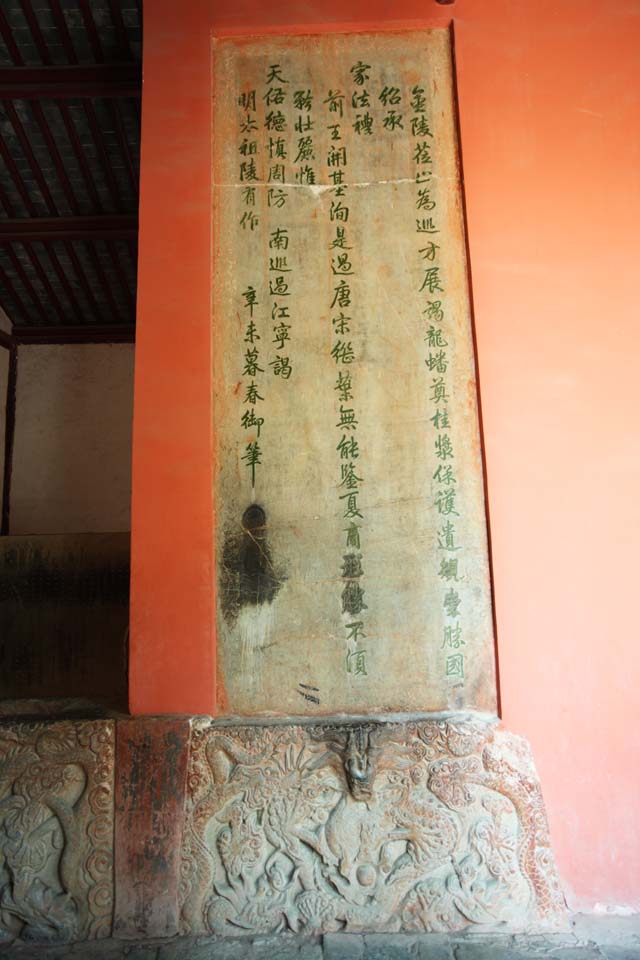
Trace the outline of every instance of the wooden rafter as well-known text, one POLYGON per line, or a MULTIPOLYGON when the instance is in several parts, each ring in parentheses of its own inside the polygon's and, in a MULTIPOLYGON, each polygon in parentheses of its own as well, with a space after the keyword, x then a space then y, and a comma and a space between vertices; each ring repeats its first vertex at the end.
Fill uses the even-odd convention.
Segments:
POLYGON ((7 243, 19 241, 86 240, 109 239, 133 239, 137 236, 138 220, 136 215, 120 214, 101 214, 96 216, 82 216, 39 218, 35 217, 0 220, 0 243, 7 243))
POLYGON ((0 68, 0 99, 5 100, 77 99, 134 97, 141 97, 141 66, 135 63, 118 64, 106 64, 30 67, 18 66, 0 68))

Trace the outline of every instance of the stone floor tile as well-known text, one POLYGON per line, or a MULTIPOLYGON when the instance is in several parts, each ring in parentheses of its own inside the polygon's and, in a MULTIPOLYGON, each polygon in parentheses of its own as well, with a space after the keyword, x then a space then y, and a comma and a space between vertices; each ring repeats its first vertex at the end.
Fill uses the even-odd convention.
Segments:
MULTIPOLYGON (((158 960, 158 952, 159 948, 157 945, 149 944, 147 945, 138 944, 134 945, 121 947, 122 953, 122 960, 158 960)), ((80 960, 80 955, 79 953, 78 960, 80 960)), ((99 960, 103 960, 100 956, 99 960)))
POLYGON ((558 946, 553 948, 549 955, 549 960, 604 960, 604 955, 598 945, 594 943, 588 943, 583 945, 571 946, 558 946))
POLYGON ((179 938, 168 944, 160 945, 158 960, 246 960, 253 959, 250 942, 246 939, 235 938, 221 941, 197 942, 191 938, 179 938))
POLYGON ((532 954, 524 952, 501 938, 500 940, 467 941, 454 945, 453 952, 454 960, 532 960, 532 954))
POLYGON ((330 934, 322 938, 305 938, 288 935, 223 939, 204 937, 142 942, 105 940, 64 945, 46 944, 0 944, 0 960, 640 960, 640 917, 625 918, 587 917, 574 920, 571 934, 523 933, 508 935, 497 931, 465 932, 449 936, 437 934, 330 934))
MULTIPOLYGON (((17 944, 8 945, 3 943, 0 947, 0 958, 8 960, 53 960, 69 960, 72 954, 73 945, 17 944)), ((98 955, 93 944, 85 944, 85 954, 86 960, 97 960, 98 955)), ((116 953, 112 951, 107 960, 118 960, 116 953)))
MULTIPOLYGON (((302 946, 298 956, 299 960, 323 960, 323 949, 321 943, 317 942, 318 943, 308 943, 302 946)), ((276 956, 272 953, 269 960, 277 960, 276 956)))
POLYGON ((572 928, 576 936, 581 940, 620 946, 627 944, 632 947, 637 947, 640 942, 640 914, 635 914, 628 916, 581 914, 576 914, 571 917, 572 928))
POLYGON ((547 956, 550 949, 550 943, 553 948, 561 946, 576 946, 581 944, 580 939, 571 931, 559 933, 521 933, 515 934, 510 938, 513 946, 524 951, 529 950, 531 953, 540 952, 542 956, 547 956))
POLYGON ((123 960, 157 960, 159 948, 158 944, 148 943, 133 943, 127 944, 125 941, 121 946, 123 960))
MULTIPOLYGON (((0 959, 5 960, 69 960, 72 956, 73 945, 16 944, 9 945, 2 942, 0 946, 0 959)), ((95 952, 93 945, 85 945, 85 960, 102 960, 101 956, 95 952)), ((109 960, 119 960, 117 953, 113 950, 104 956, 109 960)))
POLYGON ((364 936, 365 946, 364 960, 414 960, 416 954, 415 950, 417 939, 414 935, 400 934, 372 934, 364 936))
POLYGON ((246 960, 322 960, 322 946, 319 940, 315 941, 306 941, 298 937, 288 935, 251 938, 252 951, 247 950, 245 956, 246 960))
MULTIPOLYGON (((70 955, 69 947, 51 947, 31 945, 9 945, 5 943, 0 943, 0 957, 3 960, 32 960, 37 957, 37 960, 67 960, 70 955)), ((92 960, 91 955, 87 951, 87 960, 92 960)))
POLYGON ((438 934, 426 934, 416 938, 415 953, 416 960, 453 960, 453 943, 450 937, 438 934))
POLYGON ((158 960, 158 946, 153 944, 134 944, 110 939, 62 945, 22 944, 7 948, 5 954, 0 944, 0 960, 158 960))
POLYGON ((351 934, 328 934, 323 937, 323 960, 364 960, 364 953, 365 947, 363 935, 351 934))
POLYGON ((630 943, 623 945, 609 945, 605 944, 600 945, 601 953, 606 960, 640 960, 640 943, 630 943))
POLYGON ((497 940, 469 941, 457 944, 454 948, 454 960, 553 960, 600 960, 604 960, 603 955, 596 946, 554 945, 551 936, 545 944, 537 942, 532 951, 526 943, 516 944, 503 939, 497 940))

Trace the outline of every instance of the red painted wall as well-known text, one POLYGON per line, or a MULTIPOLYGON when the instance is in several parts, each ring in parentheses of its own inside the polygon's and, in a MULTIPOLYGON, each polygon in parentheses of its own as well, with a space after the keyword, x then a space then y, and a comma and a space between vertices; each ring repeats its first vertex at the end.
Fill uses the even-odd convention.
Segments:
POLYGON ((638 272, 640 81, 640 2, 620 0, 614 5, 588 0, 464 0, 443 7, 430 0, 203 0, 146 0, 137 368, 135 397, 131 702, 133 712, 214 712, 214 645, 212 615, 212 534, 209 318, 210 288, 210 85, 209 40, 211 33, 426 26, 454 22, 463 156, 489 497, 503 716, 507 727, 530 738, 543 784, 558 862, 571 906, 589 909, 596 903, 640 907, 640 767, 638 745, 640 668, 636 581, 640 478, 637 278, 638 272))

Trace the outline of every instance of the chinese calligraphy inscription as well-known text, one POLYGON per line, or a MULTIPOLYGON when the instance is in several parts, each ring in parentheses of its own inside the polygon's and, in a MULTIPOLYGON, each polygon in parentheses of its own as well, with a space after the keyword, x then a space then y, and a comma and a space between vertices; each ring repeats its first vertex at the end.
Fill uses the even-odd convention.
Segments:
POLYGON ((214 50, 214 268, 213 335, 217 537, 218 633, 221 664, 221 699, 233 713, 310 714, 469 709, 494 712, 495 687, 484 509, 449 40, 447 30, 416 33, 218 40, 214 50))

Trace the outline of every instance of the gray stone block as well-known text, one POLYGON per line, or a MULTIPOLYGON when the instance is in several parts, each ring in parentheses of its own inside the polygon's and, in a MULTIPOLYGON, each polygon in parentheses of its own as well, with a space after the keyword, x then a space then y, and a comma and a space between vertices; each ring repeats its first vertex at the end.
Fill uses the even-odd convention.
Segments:
POLYGON ((631 943, 623 945, 607 945, 606 943, 600 946, 601 954, 607 960, 640 960, 640 943, 631 943))
POLYGON ((323 956, 324 960, 364 960, 365 952, 364 938, 362 935, 354 934, 326 934, 323 939, 323 956))
POLYGON ((376 934, 365 936, 365 960, 415 960, 415 948, 418 937, 413 935, 395 934, 376 934))
POLYGON ((126 944, 122 945, 122 951, 121 955, 124 960, 158 960, 158 956, 159 948, 157 944, 151 943, 138 943, 136 944, 126 944))
POLYGON ((550 950, 562 947, 571 947, 583 945, 572 932, 550 933, 543 933, 535 932, 517 934, 512 937, 511 941, 516 948, 533 956, 548 957, 550 950))
POLYGON ((453 960, 453 942, 450 936, 435 934, 425 934, 417 938, 415 949, 415 956, 416 960, 453 960))
POLYGON ((506 939, 500 938, 500 940, 490 939, 479 941, 469 941, 455 945, 453 952, 454 960, 537 960, 545 955, 537 952, 533 953, 525 948, 521 949, 515 946, 506 939))
POLYGON ((574 914, 571 919, 572 928, 578 940, 591 941, 604 945, 609 944, 615 946, 626 946, 640 950, 640 914, 625 916, 594 914, 574 914))
POLYGON ((251 949, 247 948, 242 960, 323 960, 321 943, 317 940, 311 941, 288 935, 259 938, 254 938, 251 942, 251 949))
MULTIPOLYGON (((51 947, 30 945, 9 945, 6 943, 0 943, 0 957, 4 960, 32 960, 37 957, 40 960, 66 960, 70 955, 70 948, 66 946, 51 947)), ((93 960, 90 954, 87 952, 87 958, 93 960)))
POLYGON ((574 946, 555 946, 549 954, 549 960, 604 960, 604 955, 599 946, 594 943, 574 946))
POLYGON ((484 938, 480 940, 469 940, 454 947, 454 960, 603 960, 603 955, 595 944, 576 945, 575 943, 567 943, 566 938, 557 939, 552 934, 547 938, 536 937, 531 939, 519 938, 517 943, 504 938, 484 938))
MULTIPOLYGON (((503 942, 499 943, 493 942, 469 942, 460 943, 455 945, 453 951, 454 960, 521 960, 525 955, 508 944, 503 942)), ((530 953, 527 960, 531 960, 530 953)))
POLYGON ((123 960, 158 960, 158 946, 153 944, 146 945, 138 944, 134 946, 123 946, 121 955, 123 960))
MULTIPOLYGON (((123 960, 123 944, 108 940, 102 941, 83 942, 72 944, 35 944, 15 943, 11 945, 4 943, 0 943, 0 960, 123 960)), ((149 954, 147 956, 153 959, 153 955, 149 954)))
MULTIPOLYGON (((323 960, 323 952, 321 944, 319 943, 310 943, 304 944, 301 948, 298 956, 300 960, 323 960)), ((275 956, 272 953, 270 960, 276 960, 275 956)))
POLYGON ((249 941, 242 939, 211 940, 206 942, 197 942, 190 938, 180 938, 169 944, 161 946, 158 955, 158 960, 248 960, 252 955, 249 941))

